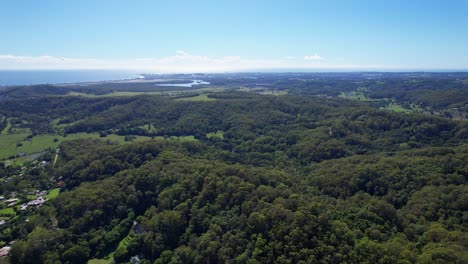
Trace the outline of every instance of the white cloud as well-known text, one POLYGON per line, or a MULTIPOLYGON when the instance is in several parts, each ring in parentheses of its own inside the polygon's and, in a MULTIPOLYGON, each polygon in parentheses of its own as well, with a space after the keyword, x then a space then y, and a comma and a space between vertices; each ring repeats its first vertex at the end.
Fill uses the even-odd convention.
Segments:
POLYGON ((325 59, 317 54, 313 54, 315 55, 305 56, 304 55, 304 60, 314 60, 318 61, 323 60, 325 59))
POLYGON ((43 70, 48 69, 90 69, 135 70, 145 72, 168 73, 217 72, 260 71, 266 70, 273 71, 296 70, 307 70, 312 71, 316 70, 325 71, 343 70, 347 71, 354 70, 385 69, 393 69, 384 66, 372 65, 334 64, 326 61, 317 54, 310 56, 305 56, 303 60, 298 60, 291 57, 285 57, 277 59, 246 59, 239 56, 235 56, 213 57, 201 55, 197 55, 181 50, 177 50, 174 55, 160 58, 141 58, 125 60, 104 60, 88 58, 73 58, 49 56, 18 56, 9 54, 5 55, 0 55, 0 69, 14 69, 18 70, 33 69, 43 70), (311 63, 310 61, 320 61, 320 63, 311 63))

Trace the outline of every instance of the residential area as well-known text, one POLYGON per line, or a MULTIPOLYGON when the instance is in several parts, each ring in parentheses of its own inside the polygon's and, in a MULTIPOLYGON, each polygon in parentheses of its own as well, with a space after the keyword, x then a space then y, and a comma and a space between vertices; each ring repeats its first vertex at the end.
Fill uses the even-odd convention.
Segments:
POLYGON ((60 192, 60 188, 62 184, 62 177, 49 176, 49 171, 50 161, 46 154, 40 159, 29 161, 20 165, 5 161, 0 163, 0 259, 9 254, 12 244, 16 241, 8 239, 18 226, 24 223, 28 223, 30 217, 34 215, 43 204, 55 198, 60 192))

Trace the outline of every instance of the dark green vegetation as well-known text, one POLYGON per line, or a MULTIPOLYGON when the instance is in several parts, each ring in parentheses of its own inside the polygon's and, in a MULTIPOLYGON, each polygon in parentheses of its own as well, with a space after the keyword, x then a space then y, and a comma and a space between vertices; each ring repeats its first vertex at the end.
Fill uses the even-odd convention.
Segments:
POLYGON ((427 73, 423 72, 409 73, 380 73, 370 72, 368 73, 249 73, 227 74, 202 74, 146 75, 144 80, 62 85, 46 85, 24 86, 0 89, 0 98, 17 98, 51 96, 117 97, 143 95, 159 95, 186 100, 211 101, 211 94, 226 91, 246 91, 260 94, 279 95, 291 94, 296 95, 310 95, 330 97, 343 97, 363 101, 372 106, 399 112, 417 112, 449 118, 467 120, 468 86, 468 73, 427 73), (191 83, 195 78, 211 83, 189 87, 167 86, 157 86, 174 84, 191 83))
MULTIPOLYGON (((55 189, 47 196, 52 199, 39 208, 22 212, 16 208, 3 210, 11 220, 1 228, 0 241, 16 240, 8 260, 12 263, 84 263, 93 258, 93 263, 128 262, 132 256, 140 255, 144 263, 468 263, 468 239, 468 122, 409 111, 401 113, 377 109, 384 100, 357 86, 344 85, 352 82, 371 83, 376 79, 354 78, 352 73, 342 85, 336 78, 301 81, 297 75, 289 81, 288 96, 261 95, 258 88, 234 88, 253 81, 249 78, 221 78, 216 75, 207 77, 212 84, 231 88, 203 95, 188 93, 185 100, 174 100, 185 96, 162 95, 121 97, 31 96, 4 99, 0 105, 0 114, 4 116, 3 127, 10 133, 30 133, 32 139, 42 135, 67 136, 89 133, 99 134, 97 138, 60 141, 59 157, 54 166, 55 150, 46 151, 42 159, 50 162, 44 167, 23 169, 14 166, 0 166, 2 196, 16 190, 18 198, 25 199, 24 190, 57 188, 48 178, 64 176, 60 193, 55 189), (347 100, 333 97, 357 90, 370 100, 347 100), (301 89, 300 82, 329 82, 327 89, 309 85, 301 89), (119 136, 125 139, 121 143, 107 138, 119 136), (23 177, 16 177, 23 170, 23 177)), ((281 75, 266 75, 255 81, 263 86, 276 77, 272 90, 286 89, 288 81, 281 75)), ((458 96, 442 103, 429 98, 433 108, 466 107, 467 100, 458 96)), ((467 89, 457 84, 457 76, 432 76, 434 84, 453 83, 453 91, 467 89)), ((390 100, 403 106, 407 103, 426 107, 424 103, 395 95, 390 100)), ((384 82, 409 83, 404 75, 397 78, 389 74, 384 82)), ((434 89, 424 80, 421 89, 434 89)))

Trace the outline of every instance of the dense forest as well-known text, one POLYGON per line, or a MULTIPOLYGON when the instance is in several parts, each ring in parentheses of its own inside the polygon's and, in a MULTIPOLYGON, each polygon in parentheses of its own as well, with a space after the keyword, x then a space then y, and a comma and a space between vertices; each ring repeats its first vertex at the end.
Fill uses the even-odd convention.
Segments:
MULTIPOLYGON (((342 93, 357 91, 377 100, 390 97, 400 103, 416 104, 439 111, 450 108, 467 108, 467 86, 464 74, 408 74, 373 75, 349 74, 262 75, 197 75, 214 85, 233 88, 209 93, 206 100, 181 100, 195 95, 139 94, 132 96, 69 96, 70 87, 41 86, 45 94, 31 94, 32 87, 9 88, 0 94, 0 129, 5 137, 27 130, 30 141, 43 135, 64 139, 75 135, 98 134, 98 138, 84 138, 60 141, 57 150, 50 148, 40 153, 44 166, 0 162, 0 195, 7 196, 14 192, 23 200, 22 190, 60 188, 60 194, 34 210, 22 211, 15 208, 16 216, 0 227, 0 242, 14 241, 9 256, 0 261, 10 263, 127 263, 137 257, 141 263, 468 263, 468 121, 419 112, 400 113, 379 108, 380 101, 365 101, 337 97, 342 93), (256 85, 276 90, 288 89, 289 95, 267 95, 253 90, 243 91, 232 87, 256 85), (111 140, 111 136, 125 138, 121 143, 111 140), (411 82, 415 90, 404 88, 411 82)), ((108 87, 96 94, 105 94, 125 85, 108 87)))

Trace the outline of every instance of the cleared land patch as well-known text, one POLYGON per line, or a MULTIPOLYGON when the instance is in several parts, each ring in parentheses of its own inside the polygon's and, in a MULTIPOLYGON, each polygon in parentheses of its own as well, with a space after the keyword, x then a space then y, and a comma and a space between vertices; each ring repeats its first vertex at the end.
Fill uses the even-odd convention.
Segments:
POLYGON ((6 127, 2 130, 0 134, 3 135, 7 135, 10 128, 11 128, 11 124, 9 120, 7 118, 7 123, 6 127))
POLYGON ((339 97, 349 99, 364 101, 376 101, 373 99, 371 99, 367 97, 364 93, 356 91, 351 91, 353 92, 341 92, 339 96, 339 97))
POLYGON ((60 191, 60 188, 57 188, 50 190, 48 194, 45 197, 45 198, 51 200, 49 199, 53 199, 55 198, 59 195, 60 191))
POLYGON ((224 139, 224 132, 219 130, 217 132, 213 132, 206 134, 206 137, 209 138, 215 138, 224 139))
MULTIPOLYGON (((111 134, 104 137, 100 137, 99 133, 77 133, 75 134, 69 134, 65 136, 49 134, 35 136, 30 139, 26 138, 31 134, 22 134, 0 135, 0 145, 2 146, 0 149, 0 159, 4 159, 16 157, 19 155, 22 156, 13 160, 21 164, 28 160, 35 158, 38 158, 33 154, 42 152, 50 148, 54 149, 58 147, 60 143, 65 141, 85 138, 94 139, 98 139, 110 141, 116 144, 128 144, 134 142, 138 142, 156 139, 166 139, 161 136, 154 137, 144 136, 133 136, 131 141, 125 139, 125 136, 111 134)), ((193 141, 197 141, 193 135, 187 136, 171 136, 170 140, 193 141)))
MULTIPOLYGON (((98 138, 105 140, 109 140, 119 144, 131 143, 129 141, 125 141, 125 137, 113 134, 101 138, 98 133, 84 133, 68 134, 67 136, 48 134, 35 136, 30 139, 26 138, 31 134, 20 134, 0 135, 0 144, 2 147, 0 150, 0 160, 21 154, 21 156, 41 152, 49 148, 54 148, 58 147, 60 143, 64 141, 85 138, 89 138, 93 139, 98 138)), ((135 136, 134 141, 141 141, 150 140, 152 137, 140 136, 135 136)))
POLYGON ((214 98, 210 98, 209 99, 208 94, 201 94, 199 95, 190 97, 186 97, 174 99, 177 101, 213 101, 218 100, 214 98))
POLYGON ((13 208, 3 208, 5 209, 1 209, 0 212, 0 216, 15 216, 16 214, 13 208))

